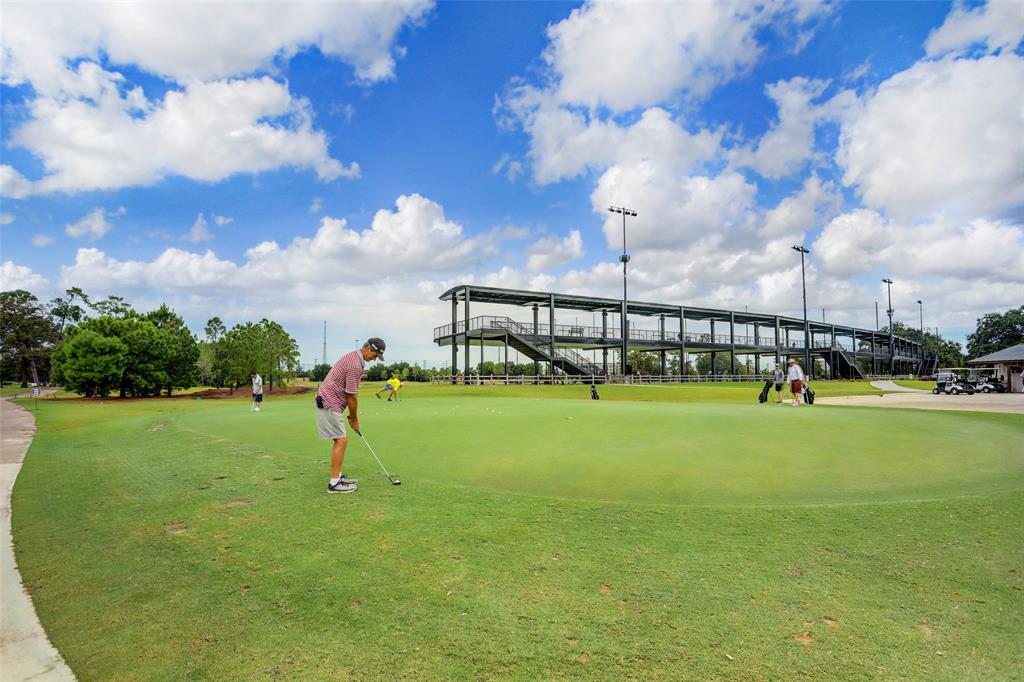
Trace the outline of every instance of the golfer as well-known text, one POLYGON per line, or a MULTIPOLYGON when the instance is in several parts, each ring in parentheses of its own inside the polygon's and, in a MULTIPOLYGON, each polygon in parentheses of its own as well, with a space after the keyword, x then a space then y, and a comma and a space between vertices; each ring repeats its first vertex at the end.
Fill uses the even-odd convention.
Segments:
POLYGON ((777 404, 783 404, 783 387, 785 379, 785 374, 782 370, 780 364, 776 363, 772 375, 772 380, 774 383, 774 388, 778 396, 777 404))
POLYGON ((387 381, 382 389, 375 393, 376 398, 381 400, 381 393, 389 390, 389 395, 387 401, 393 401, 398 402, 398 392, 402 385, 400 380, 396 376, 387 381))
POLYGON ((333 441, 331 453, 331 474, 327 488, 327 493, 350 493, 356 491, 358 481, 342 475, 343 462, 348 440, 342 413, 348 408, 348 421, 354 430, 359 431, 357 394, 366 362, 384 358, 385 342, 380 338, 372 337, 359 349, 342 356, 333 366, 318 389, 316 397, 316 420, 320 438, 333 441))
POLYGON ((263 379, 257 372, 253 371, 251 374, 253 403, 252 401, 252 411, 259 412, 263 399, 263 379))
POLYGON ((800 406, 801 402, 802 393, 805 377, 803 370, 794 358, 790 358, 788 362, 789 365, 787 377, 790 384, 790 388, 793 398, 793 406, 800 406))

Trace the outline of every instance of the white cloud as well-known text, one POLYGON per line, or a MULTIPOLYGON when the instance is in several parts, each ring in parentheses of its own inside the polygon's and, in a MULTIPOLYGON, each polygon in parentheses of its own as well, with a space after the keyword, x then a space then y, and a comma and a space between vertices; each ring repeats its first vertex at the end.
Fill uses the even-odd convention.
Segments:
POLYGON ((28 180, 18 171, 11 166, 7 165, 0 165, 0 196, 14 199, 27 197, 32 191, 32 183, 28 180))
POLYGON ((766 212, 760 232, 761 236, 771 238, 802 234, 817 227, 825 217, 838 211, 841 205, 842 199, 839 189, 831 181, 823 181, 815 174, 807 178, 799 191, 785 198, 775 207, 766 212))
POLYGON ((606 212, 609 205, 624 206, 637 210, 639 216, 627 218, 627 247, 631 249, 685 248, 708 234, 722 234, 747 224, 757 188, 738 173, 727 171, 715 177, 678 175, 651 162, 612 166, 602 175, 591 195, 591 201, 594 212, 604 216, 603 229, 609 248, 622 249, 622 216, 606 212))
POLYGON ((33 236, 32 241, 33 245, 37 247, 43 247, 47 246, 55 241, 54 237, 42 233, 38 233, 33 236))
POLYGON ((837 159, 844 171, 843 182, 857 189, 867 207, 882 210, 898 220, 914 221, 947 209, 966 215, 998 217, 1004 210, 1024 202, 1024 114, 1020 104, 1020 93, 1024 91, 1024 59, 1012 53, 972 60, 923 61, 883 82, 873 94, 866 96, 862 107, 852 109, 843 125, 837 159))
POLYGON ((397 34, 403 25, 419 23, 433 3, 416 0, 410 2, 366 3, 307 2, 238 4, 232 3, 124 3, 106 2, 45 4, 13 3, 4 8, 3 42, 7 53, 3 69, 4 82, 13 85, 30 81, 37 92, 49 96, 66 89, 68 63, 82 57, 95 61, 102 53, 113 65, 132 64, 147 72, 182 84, 274 69, 276 59, 286 59, 313 46, 323 54, 351 64, 358 79, 368 82, 390 79, 394 73, 397 34))
POLYGON ((757 38, 760 30, 772 25, 790 27, 803 25, 815 15, 832 11, 826 4, 777 4, 689 2, 664 3, 588 2, 564 20, 548 27, 547 35, 550 42, 543 55, 555 83, 553 89, 558 103, 576 104, 593 108, 603 106, 619 112, 663 102, 680 91, 696 96, 702 96, 751 67, 762 50, 757 38))
POLYGON ((96 241, 108 233, 113 228, 107 216, 111 217, 125 215, 122 207, 108 214, 103 208, 96 208, 80 220, 65 226, 65 234, 74 238, 90 241, 96 241))
POLYGON ((220 227, 227 225, 234 222, 234 218, 213 214, 212 218, 215 224, 220 227))
POLYGON ((509 154, 503 154, 499 160, 491 167, 490 172, 493 176, 503 171, 505 176, 510 182, 514 182, 524 171, 523 163, 517 160, 512 160, 509 154))
POLYGON ((38 192, 108 190, 156 183, 170 174, 212 183, 238 173, 256 173, 286 167, 313 170, 321 181, 359 177, 359 166, 354 162, 344 165, 329 155, 326 135, 314 127, 312 107, 306 99, 292 97, 286 84, 274 80, 279 63, 308 48, 353 65, 356 78, 367 84, 391 78, 401 47, 394 44, 401 26, 419 23, 433 4, 418 0, 410 2, 366 3, 196 3, 176 4, 146 3, 13 3, 4 11, 2 76, 5 86, 31 85, 36 97, 27 103, 29 119, 11 131, 10 144, 26 148, 43 162, 44 176, 32 184, 9 166, 0 167, 0 192, 14 198, 38 192), (174 85, 160 99, 150 99, 116 68, 134 66, 174 85), (101 57, 111 70, 99 66, 101 57))
POLYGON ((48 281, 42 276, 34 272, 29 267, 17 265, 12 260, 6 260, 0 267, 0 291, 8 291, 20 289, 35 293, 48 286, 48 281))
POLYGON ((568 236, 561 238, 556 235, 550 235, 536 242, 528 248, 527 269, 533 271, 547 271, 568 262, 581 258, 584 254, 581 234, 579 230, 573 229, 568 236))
POLYGON ((320 197, 315 197, 311 203, 308 209, 308 213, 312 214, 316 214, 321 212, 322 208, 322 201, 320 197))
POLYGON ((359 166, 353 163, 346 167, 328 155, 326 135, 312 128, 312 112, 308 100, 292 98, 286 86, 266 78, 193 84, 180 91, 168 91, 161 102, 146 101, 138 88, 122 95, 115 79, 108 79, 96 94, 97 100, 36 98, 30 105, 33 119, 12 131, 12 143, 26 148, 42 158, 46 175, 36 183, 36 192, 108 189, 155 183, 169 174, 213 183, 240 172, 256 173, 284 166, 313 169, 320 180, 359 177, 359 166))
POLYGON ((13 223, 16 219, 14 215, 8 213, 0 214, 0 225, 7 225, 13 223))
POLYGON ((766 87, 766 94, 778 105, 779 117, 757 143, 755 149, 743 148, 735 154, 734 161, 739 165, 751 168, 765 177, 775 179, 790 175, 800 170, 808 159, 812 157, 815 145, 815 125, 822 117, 822 110, 811 102, 821 96, 828 82, 797 77, 787 81, 780 81, 766 87))
POLYGON ((964 223, 950 217, 940 217, 923 224, 906 225, 887 220, 877 212, 865 209, 859 209, 839 216, 828 224, 811 249, 827 274, 838 277, 848 277, 882 268, 888 273, 905 277, 952 277, 997 283, 1024 282, 1024 225, 978 218, 964 223))
MULTIPOLYGON (((398 197, 394 211, 381 210, 376 213, 370 226, 362 231, 349 229, 346 220, 324 217, 313 237, 296 237, 284 248, 272 240, 249 247, 241 264, 218 258, 213 251, 198 254, 171 247, 153 261, 120 261, 97 249, 79 249, 73 265, 62 267, 62 281, 69 285, 106 290, 121 287, 133 289, 188 290, 200 289, 210 296, 273 284, 281 294, 309 287, 348 284, 356 285, 380 279, 383 267, 397 279, 413 275, 447 271, 455 267, 470 266, 495 253, 493 242, 501 234, 466 237, 461 225, 446 219, 442 206, 417 194, 398 197)), ((201 213, 195 224, 207 228, 201 213)))
POLYGON ((1024 38, 1024 12, 1019 0, 990 0, 985 4, 969 8, 966 4, 957 3, 941 27, 932 31, 925 43, 926 52, 930 58, 950 52, 958 52, 976 45, 983 45, 988 52, 995 52, 1000 50, 1009 51, 1015 49, 1024 38))
POLYGON ((199 213, 189 232, 184 239, 194 244, 213 240, 214 236, 210 232, 208 228, 208 224, 203 214, 199 213))

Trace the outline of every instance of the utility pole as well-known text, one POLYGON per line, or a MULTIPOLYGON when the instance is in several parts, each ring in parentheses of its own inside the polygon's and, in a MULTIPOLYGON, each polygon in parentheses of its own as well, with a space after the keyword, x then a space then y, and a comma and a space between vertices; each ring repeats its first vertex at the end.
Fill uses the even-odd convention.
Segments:
POLYGON ((619 259, 623 265, 623 295, 621 319, 622 340, 621 361, 622 373, 624 377, 628 374, 628 325, 627 264, 630 259, 626 246, 626 216, 637 217, 637 212, 628 208, 611 206, 607 211, 623 215, 623 253, 619 259))
POLYGON ((922 363, 925 359, 925 338, 923 322, 923 304, 922 300, 916 300, 919 305, 920 313, 921 344, 921 355, 922 363))

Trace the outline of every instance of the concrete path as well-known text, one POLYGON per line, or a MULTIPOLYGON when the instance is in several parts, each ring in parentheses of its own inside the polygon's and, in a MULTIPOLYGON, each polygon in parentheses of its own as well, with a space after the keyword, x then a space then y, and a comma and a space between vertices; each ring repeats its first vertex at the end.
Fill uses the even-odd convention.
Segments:
POLYGON ((8 400, 0 400, 0 516, 0 629, 0 674, 4 682, 21 682, 34 681, 55 682, 74 681, 75 677, 58 652, 49 641, 38 619, 30 597, 23 587, 14 556, 11 531, 11 493, 25 455, 35 433, 35 419, 28 411, 8 400))
POLYGON ((828 405, 846 405, 897 408, 1015 413, 1024 415, 1024 394, 1019 393, 1015 394, 977 393, 973 395, 935 395, 928 392, 910 393, 902 392, 876 396, 849 396, 822 398, 816 399, 815 404, 828 405))
POLYGON ((919 389, 901 386, 890 380, 878 380, 870 382, 874 388, 885 391, 907 393, 930 393, 930 391, 919 389))

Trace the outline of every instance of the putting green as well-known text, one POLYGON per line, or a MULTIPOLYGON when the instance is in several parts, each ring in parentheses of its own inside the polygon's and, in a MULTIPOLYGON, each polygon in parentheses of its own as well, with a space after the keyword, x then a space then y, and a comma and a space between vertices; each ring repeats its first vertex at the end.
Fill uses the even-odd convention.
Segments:
MULTIPOLYGON (((617 502, 687 505, 800 505, 933 499, 1024 488, 1024 450, 1020 449, 1021 416, 842 407, 630 402, 514 398, 426 397, 390 404, 363 398, 361 428, 389 469, 408 487, 427 481, 541 496, 617 502)), ((255 415, 236 402, 205 405, 173 416, 182 428, 229 439, 287 458, 315 478, 317 472, 326 476, 327 444, 316 438, 311 400, 277 400, 255 415)), ((346 473, 363 479, 363 487, 388 484, 363 445, 354 437, 347 456, 346 473)))

